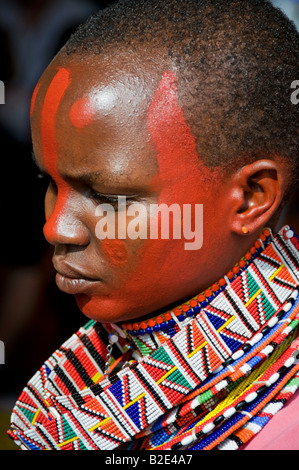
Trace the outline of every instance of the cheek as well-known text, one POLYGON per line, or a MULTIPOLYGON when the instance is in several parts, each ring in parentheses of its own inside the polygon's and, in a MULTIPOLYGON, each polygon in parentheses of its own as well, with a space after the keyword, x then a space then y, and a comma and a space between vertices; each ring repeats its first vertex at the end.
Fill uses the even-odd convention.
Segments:
POLYGON ((106 239, 101 242, 101 246, 104 256, 108 262, 110 264, 115 267, 122 267, 128 264, 129 260, 129 252, 127 247, 124 241, 116 239, 106 239))

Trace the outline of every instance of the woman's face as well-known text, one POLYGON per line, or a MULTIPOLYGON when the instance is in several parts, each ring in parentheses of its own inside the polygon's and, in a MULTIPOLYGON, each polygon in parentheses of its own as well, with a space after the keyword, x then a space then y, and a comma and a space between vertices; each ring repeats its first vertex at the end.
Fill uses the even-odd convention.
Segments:
POLYGON ((54 247, 53 263, 57 273, 57 285, 61 290, 75 295, 80 309, 89 317, 102 322, 115 322, 138 318, 193 296, 219 278, 230 266, 232 259, 229 249, 223 254, 223 242, 229 235, 227 223, 226 183, 204 165, 196 150, 195 140, 185 120, 177 95, 177 83, 173 72, 155 69, 145 62, 133 69, 129 62, 119 60, 117 65, 106 56, 101 63, 98 59, 55 59, 43 75, 33 95, 31 112, 33 147, 37 162, 42 172, 49 176, 49 184, 45 200, 46 222, 44 228, 45 237, 54 247), (182 230, 190 238, 190 230, 198 230, 193 239, 166 237, 159 230, 158 237, 150 235, 151 222, 158 216, 154 214, 155 204, 169 208, 172 204, 184 214, 182 230), (134 212, 137 203, 142 204, 142 211, 134 212), (199 204, 204 208, 202 218, 199 204), (192 227, 188 215, 192 214, 192 227))

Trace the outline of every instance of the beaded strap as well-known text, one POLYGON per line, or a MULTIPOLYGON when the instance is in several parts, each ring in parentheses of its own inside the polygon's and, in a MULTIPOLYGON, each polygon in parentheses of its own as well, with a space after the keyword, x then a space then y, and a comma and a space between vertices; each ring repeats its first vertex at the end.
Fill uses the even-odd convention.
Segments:
MULTIPOLYGON (((225 285, 214 284, 213 295, 193 299, 177 309, 186 313, 183 319, 173 311, 167 312, 175 323, 156 331, 148 321, 146 328, 126 328, 131 343, 121 336, 116 346, 124 353, 134 344, 146 345, 140 352, 142 357, 109 377, 104 377, 109 332, 97 323, 90 322, 53 354, 27 385, 15 406, 12 417, 12 427, 9 433, 21 447, 44 449, 73 449, 158 448, 187 447, 201 445, 205 438, 229 423, 231 433, 242 426, 251 413, 245 406, 254 406, 248 398, 261 394, 257 385, 242 398, 237 397, 227 410, 222 403, 228 392, 274 357, 287 338, 292 338, 297 328, 299 268, 298 240, 291 228, 285 227, 273 238, 270 231, 263 234, 254 252, 225 277, 225 285), (230 408, 234 408, 237 413, 229 420, 230 408), (209 416, 211 406, 216 414, 209 416), (239 419, 240 410, 245 414, 239 419)), ((287 368, 276 372, 281 380, 296 374, 296 364, 289 371, 284 362, 281 367, 287 368)), ((206 445, 219 445, 219 434, 206 445)), ((262 389, 271 401, 271 390, 262 389)), ((298 346, 289 346, 288 353, 298 346)), ((169 320, 165 313, 163 320, 169 320)))

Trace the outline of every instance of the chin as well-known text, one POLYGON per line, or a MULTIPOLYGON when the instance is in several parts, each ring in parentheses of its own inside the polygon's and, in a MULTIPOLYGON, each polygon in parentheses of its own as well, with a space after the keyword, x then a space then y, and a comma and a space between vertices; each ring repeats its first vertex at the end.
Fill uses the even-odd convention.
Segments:
POLYGON ((79 294, 75 296, 75 298, 78 306, 82 313, 87 317, 92 320, 102 323, 116 323, 132 319, 132 306, 128 306, 125 308, 117 299, 113 299, 110 297, 90 297, 84 294, 79 294))

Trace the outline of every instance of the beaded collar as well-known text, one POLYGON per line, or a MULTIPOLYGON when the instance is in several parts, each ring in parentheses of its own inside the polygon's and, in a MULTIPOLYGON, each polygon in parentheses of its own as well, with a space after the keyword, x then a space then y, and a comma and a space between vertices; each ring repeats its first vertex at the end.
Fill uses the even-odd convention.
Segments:
POLYGON ((91 321, 57 349, 25 387, 13 411, 9 434, 22 448, 37 449, 98 449, 102 450, 123 449, 210 449, 235 448, 246 442, 265 425, 267 421, 296 391, 299 385, 299 370, 297 333, 299 320, 299 239, 289 227, 284 227, 274 238, 267 228, 254 246, 234 268, 208 290, 173 310, 138 325, 101 325, 91 321), (139 353, 130 363, 125 362, 136 347, 139 353), (110 354, 113 343, 114 357, 110 354), (107 362, 107 343, 109 351, 107 362))

